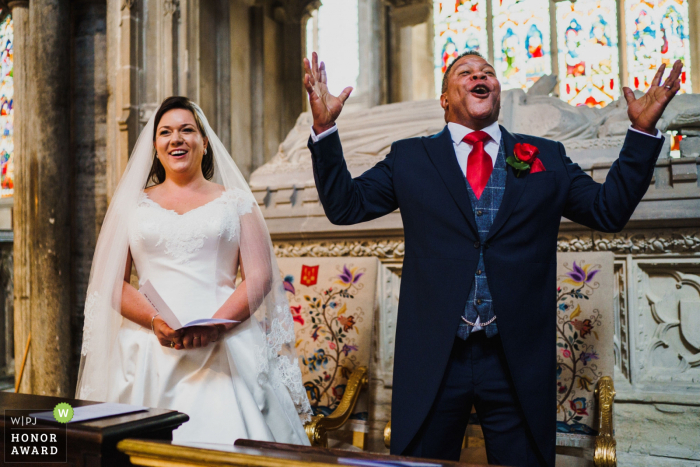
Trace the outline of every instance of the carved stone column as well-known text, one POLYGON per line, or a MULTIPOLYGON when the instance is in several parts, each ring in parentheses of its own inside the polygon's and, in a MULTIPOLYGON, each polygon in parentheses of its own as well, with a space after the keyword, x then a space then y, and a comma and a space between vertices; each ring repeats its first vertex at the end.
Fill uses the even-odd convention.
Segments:
MULTIPOLYGON (((15 179, 13 216, 14 248, 13 256, 14 280, 14 329, 15 351, 15 376, 19 375, 24 349, 30 330, 30 253, 29 226, 30 194, 29 160, 25 145, 28 125, 27 98, 27 68, 29 48, 29 0, 16 0, 8 3, 11 9, 14 29, 13 51, 14 55, 14 66, 13 70, 14 88, 13 106, 14 110, 14 155, 15 179)), ((26 393, 31 392, 31 378, 23 378, 19 391, 26 393)), ((25 375, 31 373, 31 363, 29 360, 25 367, 25 375)))
POLYGON ((31 264, 30 305, 32 344, 30 354, 32 369, 30 376, 32 393, 61 396, 72 395, 68 370, 71 346, 70 325, 70 212, 69 206, 71 164, 70 147, 71 139, 70 116, 70 76, 65 67, 70 64, 71 10, 70 3, 63 0, 31 0, 29 7, 29 51, 28 75, 32 78, 28 107, 30 118, 27 134, 31 131, 31 140, 28 146, 29 168, 28 177, 32 179, 29 223, 31 248, 30 257, 31 264))
POLYGON ((117 134, 113 141, 114 145, 107 159, 107 167, 108 199, 112 196, 128 162, 129 155, 138 135, 138 94, 137 85, 138 65, 137 61, 139 41, 139 21, 137 12, 136 0, 110 0, 108 5, 108 56, 116 62, 116 70, 112 69, 112 61, 108 66, 111 73, 117 72, 113 87, 115 113, 118 130, 117 134), (118 7, 118 23, 112 19, 118 7), (117 44, 111 44, 109 41, 117 39, 117 44), (116 26, 117 32, 110 29, 116 26))
POLYGON ((409 1, 401 0, 394 0, 391 7, 389 32, 391 49, 389 60, 390 102, 397 102, 428 99, 433 97, 435 92, 432 50, 434 37, 432 21, 432 4, 424 0, 409 1))

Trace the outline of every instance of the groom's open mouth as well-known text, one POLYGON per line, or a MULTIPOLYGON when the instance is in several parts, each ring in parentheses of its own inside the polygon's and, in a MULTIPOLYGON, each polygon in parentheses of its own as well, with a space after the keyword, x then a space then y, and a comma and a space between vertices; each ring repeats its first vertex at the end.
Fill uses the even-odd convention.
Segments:
POLYGON ((479 84, 472 88, 470 92, 474 95, 479 98, 483 98, 487 97, 490 93, 490 92, 489 88, 485 85, 483 84, 479 84))

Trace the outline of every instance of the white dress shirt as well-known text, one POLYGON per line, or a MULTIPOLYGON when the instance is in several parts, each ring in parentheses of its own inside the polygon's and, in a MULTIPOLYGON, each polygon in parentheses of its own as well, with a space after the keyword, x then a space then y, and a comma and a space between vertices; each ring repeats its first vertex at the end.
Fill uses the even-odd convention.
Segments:
MULTIPOLYGON (((466 180, 467 168, 467 162, 469 154, 474 146, 462 140, 466 135, 473 132, 474 130, 454 122, 449 122, 447 126, 452 138, 454 148, 458 163, 466 180)), ((490 156, 494 167, 498 155, 501 139, 501 129, 496 121, 482 130, 492 137, 484 145, 484 150, 490 156)))

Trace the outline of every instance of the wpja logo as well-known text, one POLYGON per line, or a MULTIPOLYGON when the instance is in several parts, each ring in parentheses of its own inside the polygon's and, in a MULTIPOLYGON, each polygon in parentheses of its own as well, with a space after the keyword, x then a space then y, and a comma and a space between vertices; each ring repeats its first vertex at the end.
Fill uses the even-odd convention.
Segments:
POLYGON ((47 417, 43 420, 37 410, 6 410, 4 416, 4 460, 6 464, 15 463, 65 463, 67 459, 67 439, 66 424, 73 416, 73 410, 68 404, 62 403, 55 407, 53 413, 55 421, 47 417))

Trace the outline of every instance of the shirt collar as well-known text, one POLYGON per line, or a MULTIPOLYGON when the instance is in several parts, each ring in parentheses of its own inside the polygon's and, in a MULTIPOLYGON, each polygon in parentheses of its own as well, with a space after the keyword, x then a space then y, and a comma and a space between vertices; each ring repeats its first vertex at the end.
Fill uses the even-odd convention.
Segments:
MULTIPOLYGON (((446 125, 451 134, 452 139, 455 145, 460 144, 466 135, 474 131, 471 129, 457 123, 450 122, 446 125)), ((489 134, 495 143, 500 145, 501 137, 501 131, 498 122, 495 122, 481 130, 489 134)))

